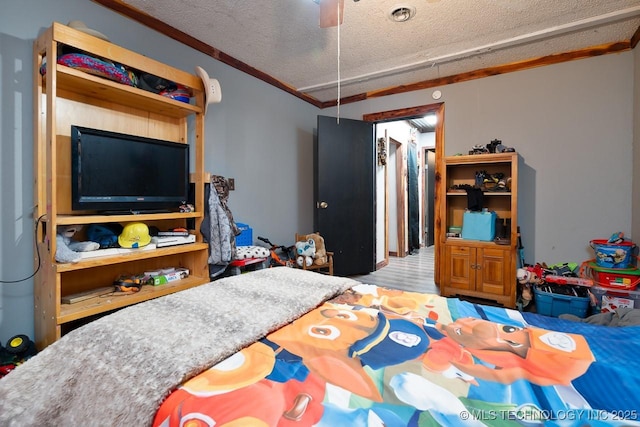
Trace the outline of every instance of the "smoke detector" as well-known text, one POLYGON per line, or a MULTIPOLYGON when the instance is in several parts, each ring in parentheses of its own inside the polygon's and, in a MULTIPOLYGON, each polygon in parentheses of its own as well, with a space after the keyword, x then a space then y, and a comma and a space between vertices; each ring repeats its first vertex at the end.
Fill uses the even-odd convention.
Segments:
POLYGON ((415 16, 416 11, 415 7, 407 5, 395 5, 390 11, 388 15, 389 19, 394 22, 405 22, 411 19, 415 16))

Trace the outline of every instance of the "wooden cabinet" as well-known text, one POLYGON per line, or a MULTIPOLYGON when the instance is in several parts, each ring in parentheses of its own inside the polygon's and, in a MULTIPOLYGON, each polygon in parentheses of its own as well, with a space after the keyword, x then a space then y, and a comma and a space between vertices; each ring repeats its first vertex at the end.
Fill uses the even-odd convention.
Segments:
POLYGON ((34 44, 34 173, 37 228, 36 235, 36 263, 39 267, 34 286, 35 338, 38 349, 47 346, 78 325, 122 307, 209 282, 207 259, 208 247, 198 232, 203 218, 204 198, 204 95, 202 82, 197 76, 174 68, 61 24, 55 23, 38 37, 34 44), (78 212, 71 209, 70 125, 75 125, 188 144, 191 152, 191 179, 195 184, 195 211, 186 213, 175 212, 132 215, 106 215, 95 212, 78 212), (104 223, 126 223, 136 221, 162 229, 172 227, 186 227, 191 224, 197 237, 197 243, 83 260, 73 265, 55 262, 57 227, 61 225, 104 223), (55 63, 62 46, 70 48, 175 82, 186 87, 193 96, 194 102, 186 103, 55 63), (168 267, 187 267, 190 271, 190 277, 160 286, 144 286, 140 292, 129 295, 109 295, 71 304, 63 304, 62 299, 68 296, 110 286, 117 277, 123 274, 134 274, 168 267))
POLYGON ((490 295, 500 298, 505 295, 505 287, 509 282, 509 276, 511 269, 509 250, 497 248, 460 245, 450 244, 445 247, 445 276, 449 278, 449 289, 463 291, 465 294, 485 298, 490 295))
POLYGON ((441 210, 437 219, 443 224, 440 240, 441 244, 441 269, 440 286, 441 294, 445 296, 466 296, 491 300, 510 307, 515 307, 517 255, 517 194, 519 157, 517 153, 469 155, 448 157, 444 158, 443 179, 444 184, 441 189, 441 210), (483 207, 496 213, 499 220, 505 227, 505 239, 499 244, 493 241, 477 241, 448 236, 449 227, 463 227, 463 216, 468 207, 467 187, 476 185, 476 172, 486 172, 490 175, 502 176, 507 185, 483 190, 483 207))

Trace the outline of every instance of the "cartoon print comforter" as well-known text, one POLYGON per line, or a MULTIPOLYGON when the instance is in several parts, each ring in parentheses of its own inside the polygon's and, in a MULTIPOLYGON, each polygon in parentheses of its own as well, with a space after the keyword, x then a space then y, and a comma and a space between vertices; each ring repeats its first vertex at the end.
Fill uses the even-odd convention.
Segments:
POLYGON ((367 285, 358 285, 179 386, 164 402, 156 414, 154 426, 438 426, 513 426, 545 424, 563 426, 640 425, 640 327, 610 328, 475 304, 428 294, 410 293, 367 285))

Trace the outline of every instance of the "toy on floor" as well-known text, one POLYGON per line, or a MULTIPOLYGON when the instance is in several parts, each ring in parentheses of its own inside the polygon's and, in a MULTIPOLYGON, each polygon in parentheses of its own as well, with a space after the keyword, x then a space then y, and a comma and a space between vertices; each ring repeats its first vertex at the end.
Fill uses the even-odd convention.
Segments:
POLYGON ((57 230, 56 241, 57 246, 55 258, 57 262, 66 263, 77 263, 82 258, 77 252, 85 252, 99 249, 100 244, 92 241, 73 241, 72 238, 78 231, 82 229, 82 225, 70 225, 66 226, 58 226, 57 230))
POLYGON ((14 369, 20 364, 37 354, 37 350, 34 342, 26 335, 15 335, 8 340, 5 348, 0 344, 0 378, 6 375, 14 369))
POLYGON ((516 272, 516 277, 521 288, 522 306, 525 307, 532 301, 533 297, 532 289, 533 285, 544 283, 542 268, 538 265, 534 266, 527 266, 523 268, 518 268, 516 272))

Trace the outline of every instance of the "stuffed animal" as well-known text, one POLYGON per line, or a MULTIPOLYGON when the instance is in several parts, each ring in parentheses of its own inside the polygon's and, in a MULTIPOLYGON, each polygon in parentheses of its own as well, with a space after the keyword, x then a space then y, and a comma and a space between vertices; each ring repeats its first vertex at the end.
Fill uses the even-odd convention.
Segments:
POLYGON ((97 250, 100 246, 100 244, 92 241, 74 241, 70 238, 77 232, 82 229, 82 225, 71 225, 67 226, 59 226, 57 229, 56 242, 57 246, 55 258, 57 262, 66 263, 77 263, 81 258, 78 252, 83 252, 97 250))
POLYGON ((308 267, 312 265, 316 251, 315 241, 310 238, 303 241, 299 241, 295 243, 296 253, 296 259, 297 265, 301 267, 306 266, 308 267))
POLYGON ((526 307, 533 298, 532 291, 532 286, 538 284, 543 284, 544 282, 542 268, 538 265, 534 266, 528 266, 524 268, 518 268, 516 272, 516 278, 521 287, 522 292, 523 306, 526 307))
POLYGON ((324 239, 318 232, 306 235, 306 239, 312 239, 315 243, 315 255, 313 256, 313 260, 314 264, 318 265, 322 265, 326 264, 328 259, 324 239))

